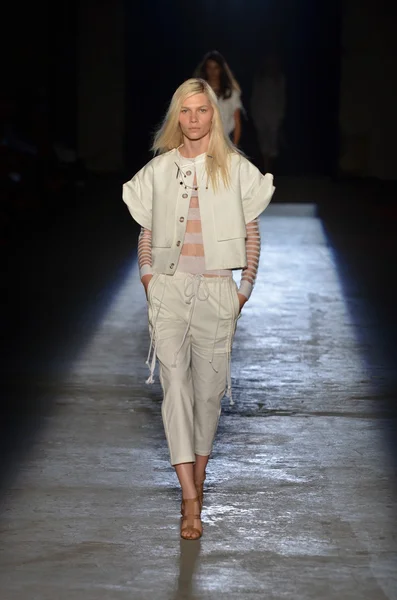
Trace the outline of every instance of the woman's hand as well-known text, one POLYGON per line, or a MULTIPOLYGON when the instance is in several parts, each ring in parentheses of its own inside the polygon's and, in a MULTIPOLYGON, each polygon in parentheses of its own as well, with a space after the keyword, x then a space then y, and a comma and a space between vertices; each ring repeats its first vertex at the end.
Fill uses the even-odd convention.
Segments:
POLYGON ((141 279, 142 284, 143 284, 146 296, 147 299, 148 297, 148 287, 149 283, 153 276, 152 274, 147 274, 149 275, 144 275, 141 279))
POLYGON ((241 311, 244 305, 247 301, 247 298, 242 294, 238 293, 238 296, 240 308, 239 313, 241 313, 241 311))

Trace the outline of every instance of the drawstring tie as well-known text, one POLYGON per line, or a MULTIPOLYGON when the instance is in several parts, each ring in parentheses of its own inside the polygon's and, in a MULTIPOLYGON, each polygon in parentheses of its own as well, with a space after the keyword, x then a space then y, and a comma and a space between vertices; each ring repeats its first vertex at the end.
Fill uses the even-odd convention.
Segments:
POLYGON ((231 354, 229 351, 228 355, 227 364, 227 386, 225 394, 229 399, 230 405, 232 406, 234 405, 234 401, 232 395, 231 374, 231 354))
MULTIPOLYGON (((150 366, 150 372, 149 376, 146 381, 146 384, 153 384, 154 382, 154 373, 156 361, 156 344, 153 349, 153 352, 151 362, 150 359, 150 353, 145 363, 148 366, 150 366)), ((151 347, 150 349, 149 353, 150 351, 151 353, 151 347)))
POLYGON ((210 294, 205 277, 200 274, 195 275, 188 275, 185 280, 184 287, 185 303, 191 305, 189 312, 188 322, 181 342, 177 350, 174 354, 174 358, 171 367, 176 369, 176 364, 177 358, 184 344, 190 328, 193 316, 195 305, 197 300, 201 301, 205 301, 209 298, 210 294))
MULTIPOLYGON (((145 363, 149 368, 149 376, 146 381, 146 384, 154 384, 154 374, 156 362, 156 358, 157 342, 155 335, 155 330, 159 313, 162 306, 166 284, 165 279, 163 282, 163 288, 160 301, 153 323, 150 340, 150 344, 148 354, 145 363), (151 359, 152 350, 153 348, 153 354, 151 359)), ((157 283, 153 282, 153 287, 157 283)))

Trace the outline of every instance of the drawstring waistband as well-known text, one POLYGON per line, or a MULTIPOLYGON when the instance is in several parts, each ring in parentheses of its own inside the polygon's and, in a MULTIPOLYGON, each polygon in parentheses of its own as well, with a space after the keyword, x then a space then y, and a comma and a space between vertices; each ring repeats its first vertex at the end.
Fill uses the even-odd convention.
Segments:
MULTIPOLYGON (((200 274, 195 275, 187 274, 184 283, 184 292, 186 304, 190 304, 188 319, 181 343, 174 354, 173 360, 171 367, 176 369, 177 358, 184 344, 190 329, 195 307, 197 301, 205 301, 210 297, 210 293, 207 282, 207 278, 200 274)), ((146 364, 149 368, 149 376, 146 381, 147 384, 154 384, 154 374, 156 363, 157 344, 156 333, 156 326, 158 317, 162 306, 166 284, 166 280, 162 282, 163 288, 159 304, 153 321, 149 349, 146 364)), ((213 370, 218 373, 213 363, 215 354, 216 341, 219 327, 220 317, 222 276, 218 278, 218 298, 217 321, 212 347, 211 357, 209 361, 213 370)), ((231 354, 230 349, 227 353, 227 376, 225 396, 229 398, 231 406, 235 404, 232 397, 231 374, 231 354)), ((230 346, 233 333, 231 325, 229 333, 229 339, 228 344, 230 346)), ((153 287, 157 284, 154 281, 153 287)))

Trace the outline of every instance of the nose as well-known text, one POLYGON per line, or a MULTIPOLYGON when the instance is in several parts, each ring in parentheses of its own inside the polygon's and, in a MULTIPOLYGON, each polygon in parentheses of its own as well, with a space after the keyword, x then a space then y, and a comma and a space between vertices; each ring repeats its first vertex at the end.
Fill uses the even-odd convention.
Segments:
POLYGON ((198 118, 197 120, 197 114, 195 112, 191 112, 191 116, 190 120, 192 124, 193 123, 197 122, 198 118))

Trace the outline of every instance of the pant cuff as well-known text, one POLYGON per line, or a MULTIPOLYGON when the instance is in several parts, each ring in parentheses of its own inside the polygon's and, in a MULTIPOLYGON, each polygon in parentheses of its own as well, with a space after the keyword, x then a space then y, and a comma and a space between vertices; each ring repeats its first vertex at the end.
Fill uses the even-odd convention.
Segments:
POLYGON ((200 449, 196 449, 195 451, 195 455, 204 456, 210 456, 212 452, 212 450, 211 448, 208 452, 207 450, 203 451, 200 449))
POLYGON ((171 465, 174 466, 178 464, 187 463, 195 463, 195 455, 191 455, 189 456, 175 457, 171 457, 171 465))

